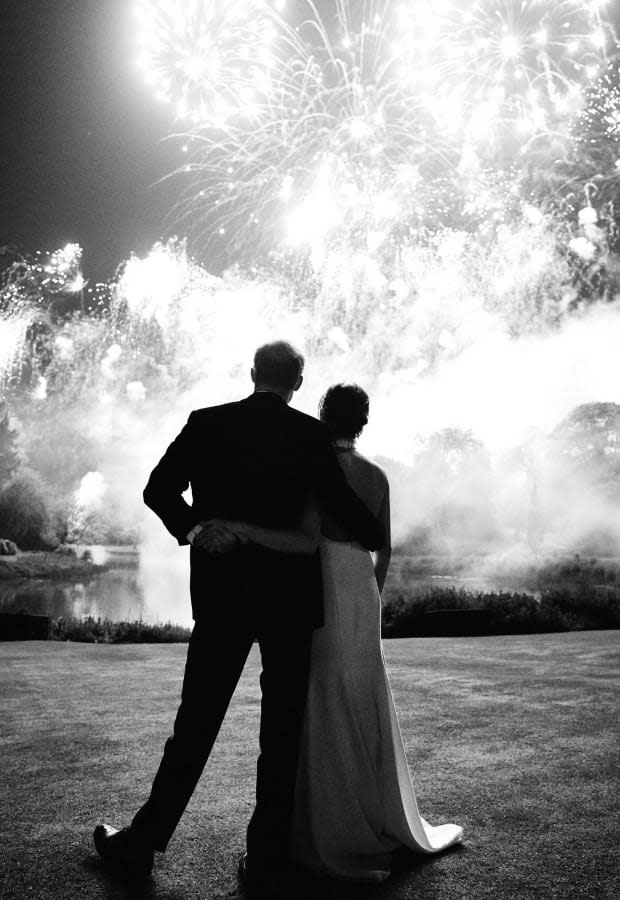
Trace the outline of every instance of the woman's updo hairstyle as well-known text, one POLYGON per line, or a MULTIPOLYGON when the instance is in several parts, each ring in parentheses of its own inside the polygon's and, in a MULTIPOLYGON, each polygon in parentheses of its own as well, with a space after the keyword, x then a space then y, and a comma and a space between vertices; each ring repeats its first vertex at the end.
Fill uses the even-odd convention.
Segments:
POLYGON ((330 386, 319 403, 319 418, 327 427, 333 440, 341 439, 348 440, 353 440, 359 436, 368 421, 369 405, 369 398, 365 391, 357 384, 346 384, 342 383, 330 386))

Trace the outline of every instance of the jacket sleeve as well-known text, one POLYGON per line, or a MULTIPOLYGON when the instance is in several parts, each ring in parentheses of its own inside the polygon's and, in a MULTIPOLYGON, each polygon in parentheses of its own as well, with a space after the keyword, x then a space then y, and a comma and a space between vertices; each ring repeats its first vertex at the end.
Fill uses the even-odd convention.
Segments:
POLYGON ((194 429, 194 413, 191 413, 185 426, 169 447, 151 474, 143 493, 144 503, 156 513, 170 533, 175 537, 180 545, 188 544, 187 535, 196 524, 198 520, 192 508, 184 499, 182 493, 189 488, 191 464, 192 433, 194 429))
POLYGON ((384 546, 386 537, 384 526, 368 509, 349 484, 337 458, 327 434, 319 436, 317 450, 318 464, 317 493, 320 505, 358 541, 369 550, 376 550, 384 546))

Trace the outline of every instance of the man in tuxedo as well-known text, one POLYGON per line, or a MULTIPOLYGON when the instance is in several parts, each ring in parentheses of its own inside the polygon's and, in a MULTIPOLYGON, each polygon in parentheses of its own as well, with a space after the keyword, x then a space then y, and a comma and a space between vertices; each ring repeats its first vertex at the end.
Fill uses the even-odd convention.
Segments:
POLYGON ((242 521, 273 529, 298 529, 309 500, 314 499, 370 551, 383 545, 382 528, 346 482, 324 426, 319 421, 288 406, 303 381, 303 357, 287 342, 275 342, 258 348, 251 373, 255 392, 240 401, 194 411, 153 471, 144 491, 145 501, 181 545, 190 543, 192 612, 195 623, 188 649, 181 703, 147 802, 136 814, 130 826, 119 831, 105 824, 95 827, 95 845, 103 858, 146 873, 153 867, 153 850, 164 851, 202 773, 253 642, 258 641, 262 660, 260 748, 257 770, 256 805, 247 831, 247 850, 239 872, 249 887, 263 892, 286 861, 300 735, 307 690, 312 631, 322 624, 322 591, 318 551, 313 554, 284 553, 240 541, 208 520, 242 521), (191 484, 192 506, 181 495, 191 484))

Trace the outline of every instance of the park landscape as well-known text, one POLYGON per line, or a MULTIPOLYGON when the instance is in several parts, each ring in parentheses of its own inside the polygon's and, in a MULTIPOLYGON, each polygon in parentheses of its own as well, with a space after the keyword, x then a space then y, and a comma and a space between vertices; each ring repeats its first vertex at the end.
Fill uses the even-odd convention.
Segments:
MULTIPOLYGON (((394 900, 472 900, 476 898, 613 898, 618 888, 617 734, 618 630, 507 637, 399 639, 385 642, 386 660, 421 813, 432 823, 454 819, 465 827, 464 845, 438 858, 403 857, 388 882, 378 887, 315 882, 293 872, 290 898, 394 900)), ((104 871, 91 843, 92 826, 99 817, 123 823, 147 793, 180 691, 184 649, 178 645, 121 646, 47 642, 13 642, 0 645, 3 702, 2 837, 0 896, 5 900, 27 897, 144 898, 175 900, 224 897, 235 885, 235 865, 244 844, 244 828, 251 811, 259 713, 257 652, 253 650, 205 773, 171 845, 146 883, 131 884, 104 871)))
POLYGON ((229 891, 251 803, 258 720, 257 657, 253 651, 209 767, 172 849, 145 885, 109 880, 89 845, 92 826, 102 815, 122 823, 144 796, 176 705, 191 620, 187 595, 187 559, 141 502, 148 474, 192 409, 249 394, 249 368, 255 346, 276 336, 292 340, 306 355, 306 379, 294 403, 313 415, 329 383, 358 381, 371 395, 370 421, 358 446, 383 466, 391 484, 394 556, 383 599, 385 653, 422 814, 434 823, 449 815, 465 826, 464 846, 436 860, 403 858, 386 886, 363 889, 291 878, 291 898, 614 898, 618 892, 617 736, 618 626, 620 619, 620 252, 619 236, 620 66, 615 6, 589 0, 417 4, 292 2, 166 3, 132 3, 138 78, 170 111, 170 138, 181 159, 171 178, 178 197, 159 239, 148 251, 129 253, 106 279, 91 284, 77 240, 48 247, 6 245, 0 259, 0 616, 45 617, 45 640, 0 642, 3 747, 0 897, 217 897, 229 891), (204 64, 215 46, 219 68, 204 64))

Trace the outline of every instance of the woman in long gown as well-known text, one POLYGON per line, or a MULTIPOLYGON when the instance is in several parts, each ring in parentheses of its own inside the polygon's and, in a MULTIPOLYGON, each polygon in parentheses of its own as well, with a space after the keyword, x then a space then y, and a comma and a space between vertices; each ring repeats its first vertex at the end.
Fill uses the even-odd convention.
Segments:
POLYGON ((387 675, 380 636, 382 591, 390 556, 389 484, 382 469, 356 451, 355 442, 367 420, 369 402, 364 390, 354 385, 336 385, 329 389, 321 403, 320 417, 330 430, 342 466, 351 485, 373 513, 384 520, 387 545, 377 553, 374 563, 370 553, 344 535, 336 524, 322 517, 320 551, 324 592, 324 627, 314 633, 307 704, 300 753, 291 846, 292 858, 313 869, 338 878, 378 882, 389 876, 393 851, 402 846, 425 853, 434 853, 462 840, 462 828, 452 823, 433 827, 420 816, 387 675))
MULTIPOLYGON (((369 552, 347 536, 336 523, 310 508, 299 532, 278 532, 278 549, 309 553, 320 529, 319 541, 324 593, 324 626, 314 632, 307 704, 301 742, 290 850, 291 859, 323 875, 357 881, 381 881, 389 876, 393 851, 403 846, 430 855, 462 840, 462 828, 454 824, 431 826, 419 813, 385 666, 380 634, 382 590, 390 557, 389 484, 382 469, 355 450, 355 442, 367 421, 369 403, 367 394, 356 385, 334 385, 321 401, 320 418, 329 428, 344 471, 352 487, 375 515, 382 518, 386 527, 386 546, 373 558, 369 552)), ((222 523, 242 539, 274 546, 267 530, 242 523, 222 523)))

